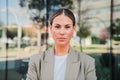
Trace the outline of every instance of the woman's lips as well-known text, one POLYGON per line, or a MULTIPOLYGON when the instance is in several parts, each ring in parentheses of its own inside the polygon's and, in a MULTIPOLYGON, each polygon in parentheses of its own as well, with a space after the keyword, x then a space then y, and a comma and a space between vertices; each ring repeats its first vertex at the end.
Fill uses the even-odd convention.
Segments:
POLYGON ((67 38, 58 38, 59 41, 63 41, 67 38))

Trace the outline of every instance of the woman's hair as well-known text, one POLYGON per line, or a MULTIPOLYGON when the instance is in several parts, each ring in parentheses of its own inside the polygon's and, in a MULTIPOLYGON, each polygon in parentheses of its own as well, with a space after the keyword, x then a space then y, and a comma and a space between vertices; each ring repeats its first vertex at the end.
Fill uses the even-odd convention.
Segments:
POLYGON ((56 10, 50 18, 50 24, 52 25, 54 18, 62 14, 66 15, 68 17, 72 20, 73 24, 74 27, 75 23, 75 18, 73 13, 68 9, 60 9, 56 10))

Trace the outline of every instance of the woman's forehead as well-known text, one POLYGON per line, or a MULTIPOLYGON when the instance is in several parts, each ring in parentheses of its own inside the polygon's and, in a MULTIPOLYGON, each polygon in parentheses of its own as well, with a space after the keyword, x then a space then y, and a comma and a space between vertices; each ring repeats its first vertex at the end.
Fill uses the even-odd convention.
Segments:
POLYGON ((53 23, 60 23, 58 22, 67 23, 73 23, 71 19, 65 15, 60 15, 58 16, 53 19, 53 23))

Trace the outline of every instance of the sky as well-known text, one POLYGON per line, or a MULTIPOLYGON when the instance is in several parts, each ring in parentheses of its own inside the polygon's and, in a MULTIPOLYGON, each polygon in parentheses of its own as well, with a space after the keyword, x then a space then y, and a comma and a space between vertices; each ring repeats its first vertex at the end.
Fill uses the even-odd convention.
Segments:
POLYGON ((25 25, 29 23, 29 17, 27 13, 27 9, 25 8, 21 8, 19 5, 19 0, 0 0, 0 20, 3 24, 7 24, 7 20, 8 22, 8 24, 15 24, 13 23, 20 25, 25 25), (8 4, 8 7, 6 7, 6 4, 8 4), (8 11, 6 11, 6 8, 8 8, 8 11))

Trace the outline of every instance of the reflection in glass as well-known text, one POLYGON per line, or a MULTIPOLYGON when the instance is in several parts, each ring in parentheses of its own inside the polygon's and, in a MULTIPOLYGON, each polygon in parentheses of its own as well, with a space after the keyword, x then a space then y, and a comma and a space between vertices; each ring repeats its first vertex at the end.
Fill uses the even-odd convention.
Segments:
POLYGON ((0 76, 0 80, 16 80, 25 79, 27 71, 29 59, 30 56, 39 52, 39 51, 43 51, 49 48, 51 48, 54 43, 52 38, 48 31, 48 20, 53 11, 61 7, 63 7, 71 9, 74 13, 75 14, 77 23, 76 22, 77 30, 78 30, 71 41, 71 46, 78 50, 94 57, 96 61, 96 69, 98 80, 110 80, 111 78, 111 68, 110 64, 111 58, 110 52, 112 50, 113 56, 112 55, 113 63, 113 69, 114 67, 112 74, 114 74, 114 80, 120 80, 120 75, 119 77, 120 71, 120 21, 120 1, 118 0, 112 0, 114 1, 113 14, 113 20, 112 29, 110 32, 110 27, 111 23, 110 18, 111 0, 61 0, 9 0, 0 0, 0 76), (110 45, 112 45, 112 49, 111 48, 110 45), (112 44, 109 42, 112 41, 112 44), (112 38, 109 37, 112 36, 112 38))

